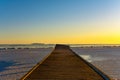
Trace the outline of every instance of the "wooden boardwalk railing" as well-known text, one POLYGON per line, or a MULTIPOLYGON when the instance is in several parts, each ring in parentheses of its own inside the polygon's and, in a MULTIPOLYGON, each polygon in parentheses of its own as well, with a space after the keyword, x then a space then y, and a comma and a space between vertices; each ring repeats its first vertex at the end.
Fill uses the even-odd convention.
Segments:
POLYGON ((77 55, 68 47, 70 46, 62 45, 56 45, 55 49, 53 51, 48 57, 38 64, 24 76, 20 79, 23 80, 110 80, 109 77, 104 74, 99 70, 93 66, 93 65, 89 63, 77 55))

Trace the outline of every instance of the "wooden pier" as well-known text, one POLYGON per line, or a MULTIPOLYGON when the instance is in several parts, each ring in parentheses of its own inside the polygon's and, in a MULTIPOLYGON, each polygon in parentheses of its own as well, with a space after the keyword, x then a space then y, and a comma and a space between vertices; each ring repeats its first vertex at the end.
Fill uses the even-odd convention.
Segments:
POLYGON ((42 61, 30 70, 26 75, 21 78, 21 80, 110 80, 109 77, 104 74, 99 70, 96 68, 91 64, 86 61, 74 53, 69 47, 70 46, 62 45, 56 45, 56 46, 52 53, 48 56, 42 61))

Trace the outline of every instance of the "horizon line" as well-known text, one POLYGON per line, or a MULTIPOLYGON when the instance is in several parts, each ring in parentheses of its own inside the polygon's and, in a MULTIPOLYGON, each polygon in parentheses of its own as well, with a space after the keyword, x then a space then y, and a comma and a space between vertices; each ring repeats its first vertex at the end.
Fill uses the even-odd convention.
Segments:
POLYGON ((68 45, 66 44, 70 45, 74 44, 75 45, 120 45, 120 42, 119 44, 111 43, 100 43, 102 44, 98 43, 91 43, 93 44, 89 43, 91 44, 87 43, 0 43, 0 45, 33 45, 31 44, 35 45, 39 44, 38 45, 42 44, 41 45, 56 44, 64 44, 68 45))

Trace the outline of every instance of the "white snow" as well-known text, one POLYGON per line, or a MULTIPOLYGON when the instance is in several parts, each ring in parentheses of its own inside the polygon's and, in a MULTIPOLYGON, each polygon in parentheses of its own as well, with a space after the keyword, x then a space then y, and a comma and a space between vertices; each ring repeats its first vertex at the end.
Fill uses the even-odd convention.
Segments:
POLYGON ((51 51, 54 49, 50 48, 41 48, 37 49, 21 49, 5 50, 0 50, 0 80, 18 80, 24 75, 34 66, 39 62, 46 56, 51 53, 51 51))
POLYGON ((120 80, 120 47, 113 47, 109 48, 97 47, 92 48, 88 47, 84 48, 76 47, 77 48, 72 48, 72 50, 78 54, 78 55, 82 57, 89 62, 90 62, 106 74, 115 80, 120 80))
MULTIPOLYGON (((39 62, 46 56, 52 52, 53 48, 40 48, 38 49, 21 49, 5 50, 0 50, 0 80, 18 80, 23 76, 34 66, 39 62)), ((76 47, 72 48, 72 50, 82 57, 90 62, 101 70, 108 75, 116 80, 120 79, 120 47, 106 48, 99 47, 97 48, 93 47, 95 48, 85 48, 76 47)))

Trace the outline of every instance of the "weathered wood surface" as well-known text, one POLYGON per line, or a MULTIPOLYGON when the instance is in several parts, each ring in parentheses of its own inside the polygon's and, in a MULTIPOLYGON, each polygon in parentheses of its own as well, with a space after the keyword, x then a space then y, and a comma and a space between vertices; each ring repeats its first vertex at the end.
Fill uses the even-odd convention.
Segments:
MULTIPOLYGON (((20 80, 106 80, 101 76, 94 70, 83 60, 81 59, 83 58, 79 57, 75 54, 74 53, 69 47, 69 46, 60 45, 56 45, 55 49, 53 51, 50 55, 50 56, 46 57, 48 58, 43 61, 43 62, 38 65, 35 65, 37 66, 20 80)), ((110 79, 105 79, 108 80, 110 79)))

